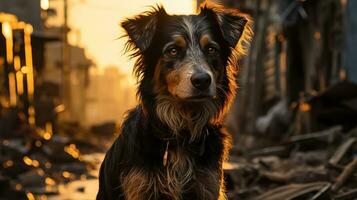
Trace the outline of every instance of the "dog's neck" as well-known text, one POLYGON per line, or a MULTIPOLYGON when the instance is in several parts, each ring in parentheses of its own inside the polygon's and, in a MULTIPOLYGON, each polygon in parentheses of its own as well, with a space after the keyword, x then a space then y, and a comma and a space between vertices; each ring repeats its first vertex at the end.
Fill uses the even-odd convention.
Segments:
POLYGON ((149 127, 154 135, 156 137, 163 143, 166 148, 162 156, 162 163, 165 168, 169 161, 168 157, 169 158, 172 153, 172 151, 177 153, 176 151, 182 147, 182 145, 186 146, 188 145, 192 147, 191 152, 197 156, 201 156, 204 154, 206 147, 206 138, 210 133, 211 128, 209 123, 206 124, 200 134, 195 133, 197 135, 193 141, 192 134, 187 130, 181 130, 179 134, 173 133, 171 129, 165 124, 158 119, 154 122, 152 117, 149 123, 149 127), (172 148, 172 143, 176 147, 172 148))
POLYGON ((181 117, 178 112, 172 112, 160 113, 165 115, 160 115, 155 112, 148 111, 143 107, 142 107, 147 129, 152 130, 155 136, 161 140, 184 140, 191 143, 200 140, 207 130, 212 124, 210 123, 209 119, 204 121, 203 119, 189 121, 189 118, 178 118, 181 117), (178 121, 172 121, 172 119, 178 121), (166 121, 170 119, 171 121, 166 121))
POLYGON ((202 137, 206 134, 208 130, 211 125, 210 123, 206 123, 206 124, 202 126, 202 132, 198 133, 194 133, 197 135, 194 140, 193 138, 192 140, 192 134, 188 128, 184 128, 180 130, 178 131, 180 132, 174 132, 167 124, 163 122, 159 119, 153 120, 151 119, 149 123, 149 129, 153 130, 153 132, 157 138, 163 141, 169 141, 180 140, 190 142, 194 142, 202 139, 202 137))
POLYGON ((191 142, 200 138, 205 128, 209 125, 211 121, 215 116, 218 111, 218 109, 213 102, 208 101, 204 103, 189 106, 180 104, 176 102, 174 102, 169 98, 156 98, 156 105, 153 109, 154 118, 158 120, 162 125, 159 126, 159 130, 162 127, 166 127, 166 131, 170 132, 170 135, 175 136, 189 136, 189 141, 191 142))

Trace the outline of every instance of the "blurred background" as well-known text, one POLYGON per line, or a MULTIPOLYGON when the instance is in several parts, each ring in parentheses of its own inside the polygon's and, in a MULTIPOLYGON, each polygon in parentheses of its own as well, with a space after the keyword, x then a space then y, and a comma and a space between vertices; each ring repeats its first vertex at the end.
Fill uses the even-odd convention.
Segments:
MULTIPOLYGON (((95 199, 98 183, 97 178, 99 166, 107 149, 113 141, 126 111, 136 105, 136 81, 132 74, 133 61, 123 52, 125 39, 120 39, 124 31, 118 26, 121 20, 147 10, 156 3, 162 4, 169 14, 192 14, 197 12, 201 0, 133 0, 129 1, 111 0, 0 0, 0 199, 77 199, 95 199)), ((262 199, 266 200, 305 199, 357 199, 357 65, 357 1, 351 0, 221 0, 216 2, 232 8, 237 8, 251 15, 254 21, 253 29, 255 33, 248 55, 239 61, 241 71, 238 80, 239 87, 238 96, 226 119, 226 124, 235 139, 229 162, 224 165, 229 199, 262 199)))

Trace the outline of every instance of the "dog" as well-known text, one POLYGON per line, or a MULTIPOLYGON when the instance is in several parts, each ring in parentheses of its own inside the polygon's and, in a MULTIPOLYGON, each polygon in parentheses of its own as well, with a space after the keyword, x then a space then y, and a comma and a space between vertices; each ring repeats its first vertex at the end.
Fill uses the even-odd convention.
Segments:
POLYGON ((128 39, 126 50, 132 52, 131 56, 137 59, 134 68, 134 73, 138 79, 138 91, 139 105, 129 111, 120 129, 119 135, 107 153, 100 169, 99 176, 99 189, 96 200, 199 200, 218 200, 226 199, 222 164, 226 161, 231 144, 231 138, 222 125, 224 116, 228 109, 236 93, 237 88, 236 79, 238 71, 237 58, 245 54, 246 47, 252 34, 250 17, 234 9, 227 9, 219 5, 211 3, 204 3, 201 7, 198 15, 169 15, 162 6, 158 5, 149 11, 125 20, 121 24, 125 31, 128 39))

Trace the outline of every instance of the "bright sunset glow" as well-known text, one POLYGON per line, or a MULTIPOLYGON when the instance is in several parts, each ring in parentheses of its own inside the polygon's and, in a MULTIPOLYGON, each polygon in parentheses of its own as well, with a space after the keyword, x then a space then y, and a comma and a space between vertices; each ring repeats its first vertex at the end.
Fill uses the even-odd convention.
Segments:
POLYGON ((196 1, 188 0, 133 0, 129 1, 113 0, 104 0, 100 1, 94 0, 88 0, 84 1, 74 1, 70 12, 70 26, 75 30, 79 30, 81 35, 79 44, 87 49, 88 54, 97 64, 99 68, 104 68, 110 66, 117 66, 125 72, 131 72, 134 61, 133 60, 129 61, 128 56, 124 55, 123 48, 125 43, 125 39, 117 39, 124 33, 119 24, 122 20, 128 17, 131 17, 141 12, 148 10, 150 6, 157 4, 162 4, 169 14, 191 14, 195 12, 196 8, 196 1))
POLYGON ((40 5, 41 9, 46 10, 49 8, 49 0, 41 0, 40 3, 40 5))

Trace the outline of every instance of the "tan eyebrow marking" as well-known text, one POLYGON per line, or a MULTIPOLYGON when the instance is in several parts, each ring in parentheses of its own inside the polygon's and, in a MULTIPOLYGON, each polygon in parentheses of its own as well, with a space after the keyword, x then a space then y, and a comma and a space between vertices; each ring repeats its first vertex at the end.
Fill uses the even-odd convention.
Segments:
POLYGON ((174 43, 178 46, 182 48, 185 48, 186 46, 186 42, 183 36, 179 35, 175 35, 174 37, 173 35, 174 41, 174 43))
POLYGON ((174 45, 175 45, 183 49, 186 47, 186 42, 183 36, 179 35, 174 35, 173 37, 172 35, 173 41, 170 42, 166 44, 163 48, 163 52, 166 51, 169 46, 174 45))
POLYGON ((210 36, 207 34, 203 34, 201 37, 199 43, 200 41, 201 48, 203 48, 212 41, 210 36))

